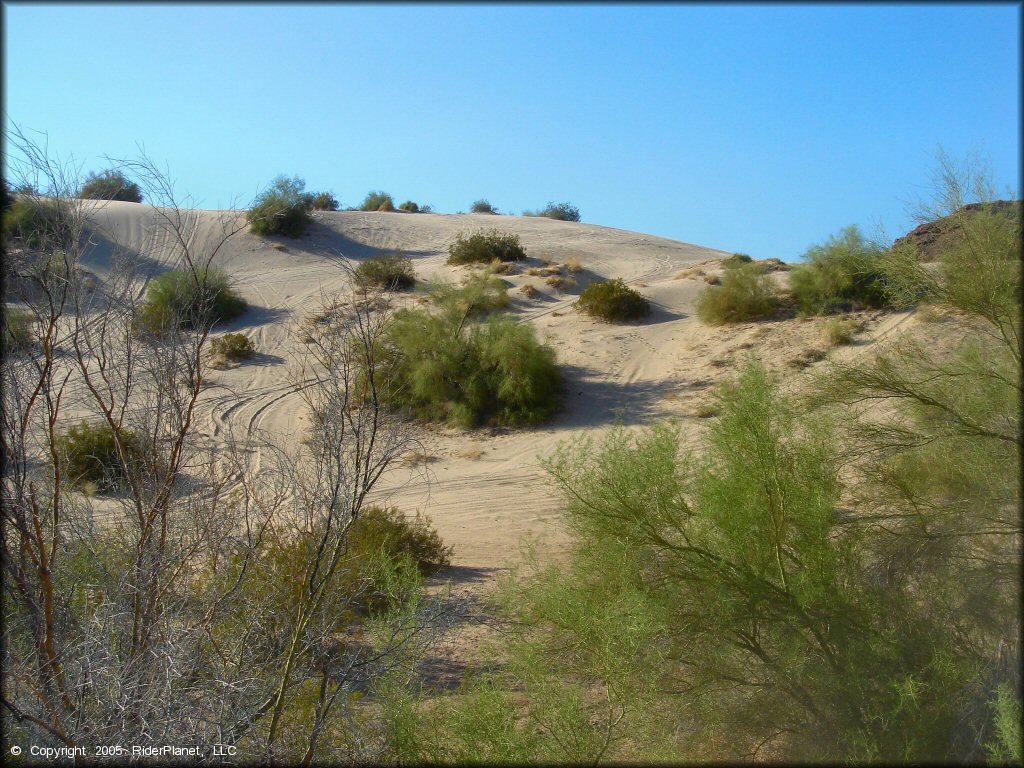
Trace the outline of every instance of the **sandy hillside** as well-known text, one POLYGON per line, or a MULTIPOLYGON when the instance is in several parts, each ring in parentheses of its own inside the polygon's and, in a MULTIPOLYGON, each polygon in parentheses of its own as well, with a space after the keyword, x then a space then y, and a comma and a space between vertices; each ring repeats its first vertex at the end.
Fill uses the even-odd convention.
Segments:
MULTIPOLYGON (((458 233, 493 228, 517 234, 531 259, 508 276, 511 310, 553 346, 568 382, 565 410, 548 425, 536 429, 463 431, 446 428, 421 429, 424 451, 417 461, 387 477, 378 496, 406 511, 423 510, 454 549, 453 565, 468 578, 488 576, 518 555, 521 536, 532 533, 554 554, 563 540, 557 526, 558 501, 547 487, 537 459, 550 455, 560 441, 620 422, 633 425, 671 416, 692 427, 700 422, 709 388, 747 355, 756 353, 774 367, 801 370, 823 355, 819 321, 757 322, 723 329, 709 328, 693 317, 693 301, 705 284, 701 271, 712 275, 728 252, 596 225, 510 216, 343 212, 318 212, 309 234, 297 240, 258 237, 243 229, 222 247, 214 261, 229 272, 251 308, 244 316, 216 332, 241 331, 251 336, 259 353, 253 362, 215 373, 201 403, 200 431, 212 441, 223 440, 228 430, 255 429, 301 440, 306 426, 304 408, 290 381, 302 349, 298 327, 317 309, 322 296, 344 290, 347 278, 337 264, 401 250, 413 259, 419 279, 456 281, 466 270, 445 265, 448 247, 458 233), (624 278, 651 301, 655 310, 645 322, 611 325, 590 320, 572 308, 580 289, 593 279, 624 278), (540 272, 545 266, 576 283, 556 288, 540 272), (677 273, 694 265, 704 265, 682 279, 677 273), (520 290, 527 283, 539 292, 530 298, 520 290)), ((160 215, 144 204, 110 203, 90 213, 96 246, 83 263, 99 277, 112 266, 113 241, 142 256, 151 275, 175 267, 172 244, 160 234, 160 215)), ((197 247, 217 241, 223 221, 239 225, 243 214, 197 211, 197 247)), ((905 316, 864 314, 865 340, 902 321, 905 316)))

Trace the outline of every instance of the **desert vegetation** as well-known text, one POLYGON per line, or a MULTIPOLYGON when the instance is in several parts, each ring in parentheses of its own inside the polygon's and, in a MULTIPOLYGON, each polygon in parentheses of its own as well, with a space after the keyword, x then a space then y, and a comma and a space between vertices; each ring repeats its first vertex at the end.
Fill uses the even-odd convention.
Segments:
POLYGON ((578 208, 569 203, 559 203, 549 202, 546 207, 538 211, 524 211, 522 215, 532 217, 542 217, 565 221, 576 222, 580 222, 580 214, 578 208))
POLYGON ((212 355, 211 366, 219 362, 239 362, 252 358, 255 353, 255 347, 250 338, 242 333, 227 333, 222 336, 213 338, 210 343, 211 357, 212 355))
POLYGON ((391 195, 382 191, 370 191, 366 196, 360 206, 360 210, 365 211, 377 211, 390 212, 395 210, 394 202, 391 195))
POLYGON ((13 308, 3 305, 2 324, 2 346, 0 346, 4 354, 14 354, 27 351, 36 343, 36 336, 34 326, 34 319, 30 312, 23 309, 13 308))
POLYGON ((143 469, 143 447, 138 435, 129 429, 118 429, 105 422, 92 424, 82 421, 57 437, 55 444, 61 473, 70 485, 77 487, 89 485, 102 492, 123 490, 130 481, 140 482, 143 469))
POLYGON ((336 211, 340 208, 340 203, 331 192, 321 192, 317 193, 304 193, 302 197, 304 207, 308 210, 321 211, 336 211))
POLYGON ((407 200, 399 205, 398 209, 413 213, 421 212, 420 206, 415 202, 411 200, 407 200))
POLYGON ((636 290, 627 286, 621 278, 611 280, 594 282, 581 291, 577 305, 580 310, 593 317, 610 322, 628 321, 642 318, 650 313, 650 304, 636 290))
POLYGON ((159 335, 178 328, 194 329, 232 320, 244 312, 247 305, 234 289, 227 274, 216 267, 202 267, 190 270, 182 270, 165 273, 152 280, 146 292, 144 301, 138 309, 138 325, 140 330, 159 335))
POLYGON ((887 279, 883 269, 885 249, 867 241, 858 228, 852 225, 831 237, 824 243, 810 248, 804 255, 804 262, 795 266, 789 273, 790 289, 801 314, 825 314, 867 308, 879 308, 889 305, 890 299, 886 291, 887 279))
POLYGON ((473 264, 487 264, 495 260, 503 262, 526 260, 527 255, 520 242, 518 235, 493 230, 470 233, 459 233, 454 241, 449 247, 449 255, 447 263, 456 265, 473 264))
POLYGON ((114 169, 107 169, 98 174, 91 171, 86 178, 78 196, 85 199, 112 200, 140 203, 144 200, 139 185, 125 177, 122 172, 114 169))
POLYGON ((484 199, 478 199, 472 203, 470 210, 473 213, 498 214, 498 212, 488 200, 484 199))
POLYGON ((717 285, 711 284, 699 294, 696 304, 697 317, 703 322, 714 325, 743 322, 768 316, 778 308, 780 301, 774 282, 757 263, 738 260, 724 270, 717 285))
POLYGON ((416 282, 415 271, 411 260, 402 253, 394 253, 384 256, 376 256, 363 261, 355 268, 355 278, 362 284, 378 287, 393 291, 411 288, 416 282))
POLYGON ((260 235, 281 235, 296 239, 305 233, 311 220, 307 211, 316 196, 308 197, 304 196, 305 181, 297 177, 289 178, 283 175, 277 177, 268 189, 256 198, 246 217, 254 233, 260 235))

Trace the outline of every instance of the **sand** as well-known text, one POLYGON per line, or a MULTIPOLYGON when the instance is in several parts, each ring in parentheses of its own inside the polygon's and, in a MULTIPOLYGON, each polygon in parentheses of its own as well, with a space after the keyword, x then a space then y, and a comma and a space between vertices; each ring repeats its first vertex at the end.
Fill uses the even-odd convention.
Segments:
MULTIPOLYGON (((507 277, 512 311, 555 349, 567 381, 565 410, 544 427, 519 430, 462 430, 435 426, 418 430, 425 449, 413 466, 402 466, 384 478, 374 498, 410 513, 418 509, 430 517, 445 541, 454 548, 452 575, 463 582, 485 582, 519 558, 524 535, 534 537, 541 551, 556 557, 568 541, 559 524, 559 502, 540 464, 563 440, 604 430, 616 421, 633 427, 666 417, 679 420, 687 434, 696 434, 710 389, 752 353, 773 367, 799 376, 806 350, 824 349, 818 321, 785 320, 711 329, 694 318, 693 302, 705 283, 702 276, 676 277, 683 268, 702 263, 712 274, 728 252, 598 225, 513 216, 346 212, 317 212, 310 233, 299 239, 257 237, 244 228, 221 248, 214 262, 228 271, 251 308, 241 318, 215 331, 248 333, 258 350, 255 360, 211 374, 198 413, 198 431, 213 443, 224 440, 229 430, 259 430, 286 439, 301 439, 308 424, 302 401, 291 382, 303 349, 299 330, 304 318, 316 311, 322 296, 346 290, 347 276, 338 264, 401 250, 413 260, 419 279, 457 281, 467 269, 445 265, 448 247, 458 233, 493 228, 519 235, 531 260, 507 277), (611 325, 590 319, 573 309, 580 289, 592 280, 619 277, 636 288, 654 305, 651 317, 639 322, 611 325), (576 286, 560 291, 526 270, 539 270, 547 262, 574 265, 576 286), (530 283, 539 293, 529 299, 518 288, 530 283)), ((143 256, 149 275, 177 267, 178 249, 158 232, 159 216, 145 204, 111 203, 90 212, 96 246, 82 262, 100 278, 110 267, 113 241, 143 256)), ((221 219, 242 226, 242 212, 194 211, 198 226, 194 244, 199 250, 218 241, 221 219)), ((906 315, 861 313, 867 329, 849 356, 905 319, 906 315)))

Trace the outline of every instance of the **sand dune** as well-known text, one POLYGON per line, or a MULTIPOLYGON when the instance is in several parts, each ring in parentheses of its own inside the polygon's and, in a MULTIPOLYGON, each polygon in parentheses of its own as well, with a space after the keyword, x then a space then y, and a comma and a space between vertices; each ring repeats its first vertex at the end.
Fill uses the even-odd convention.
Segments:
MULTIPOLYGON (((709 389, 748 354, 757 354, 773 367, 793 366, 801 351, 820 346, 817 322, 766 322, 719 329, 706 327, 693 316, 693 302, 705 283, 700 279, 674 279, 685 266, 730 255, 714 249, 596 225, 511 216, 345 212, 319 212, 308 235, 297 240, 258 237, 243 229, 225 244, 214 261, 230 273, 251 308, 240 318, 216 332, 243 331, 253 339, 259 353, 253 362, 213 373, 200 405, 199 431, 214 443, 224 439, 230 430, 256 430, 300 440, 306 426, 303 404, 290 382, 302 348, 297 332, 305 316, 315 311, 322 296, 344 290, 348 279, 339 264, 399 250, 411 257, 421 280, 458 280, 465 269, 445 265, 447 249, 458 233, 493 228, 517 234, 532 260, 507 278, 514 313, 554 347, 567 379, 565 410, 550 423, 537 429, 463 431, 442 427, 420 429, 425 452, 416 467, 399 468, 382 483, 375 497, 411 512, 418 508, 430 516, 446 542, 454 547, 453 565, 466 569, 494 569, 517 557, 522 536, 533 535, 554 555, 565 541, 557 523, 558 503, 539 464, 563 440, 620 422, 631 426, 662 418, 678 418, 688 430, 699 424, 699 407, 709 389), (591 320, 572 308, 581 286, 592 280, 619 277, 629 282, 652 302, 654 313, 643 322, 612 325, 591 320), (564 293, 525 271, 546 261, 563 264, 569 259, 578 260, 577 286, 564 293), (517 288, 531 284, 540 293, 528 299, 517 288)), ((150 276, 175 267, 179 249, 160 228, 160 215, 147 206, 112 202, 90 212, 93 247, 82 263, 100 276, 111 268, 115 241, 141 257, 150 276)), ((219 240, 225 226, 243 226, 242 212, 188 211, 198 224, 194 243, 200 250, 219 240)), ((891 325, 906 316, 865 315, 870 338, 879 321, 891 325)))

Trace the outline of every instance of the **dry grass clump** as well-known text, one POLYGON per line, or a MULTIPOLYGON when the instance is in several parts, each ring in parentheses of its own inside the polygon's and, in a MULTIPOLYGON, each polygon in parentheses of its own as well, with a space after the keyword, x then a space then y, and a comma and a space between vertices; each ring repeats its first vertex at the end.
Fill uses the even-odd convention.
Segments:
POLYGON ((530 299, 535 299, 541 296, 541 292, 533 285, 528 283, 523 285, 519 289, 520 292, 530 299))
POLYGON ((709 418, 717 416, 719 413, 719 408, 716 403, 708 401, 698 404, 694 411, 694 415, 699 418, 709 418))
POLYGON ((807 368, 814 363, 823 360, 828 355, 825 350, 818 348, 809 348, 804 350, 801 354, 789 360, 787 364, 792 368, 797 369, 803 369, 807 368))
POLYGON ((838 346, 852 343, 855 335, 860 329, 860 325, 855 321, 848 319, 831 319, 822 324, 821 329, 822 335, 824 339, 829 346, 838 346))
POLYGON ((540 268, 534 267, 530 267, 532 268, 527 269, 526 274, 530 276, 535 276, 533 277, 541 276, 542 273, 540 268))
POLYGON ((577 285, 576 280, 570 276, 556 275, 549 276, 545 283, 561 292, 569 290, 577 285))
POLYGON ((683 279, 694 279, 706 276, 705 275, 705 271, 703 267, 693 266, 682 270, 675 275, 674 279, 678 280, 683 279))
POLYGON ((504 262, 499 259, 494 259, 490 265, 490 269, 494 274, 507 275, 513 275, 518 274, 519 270, 517 265, 513 262, 504 262))
POLYGON ((920 304, 917 309, 915 315, 920 322, 931 323, 943 322, 949 318, 949 314, 941 308, 931 304, 920 304))
POLYGON ((716 274, 705 274, 704 277, 704 282, 708 285, 714 286, 718 286, 722 284, 722 280, 720 275, 716 274))
POLYGON ((573 257, 568 259, 567 258, 565 265, 570 272, 576 274, 582 271, 583 267, 582 262, 577 258, 573 257))

